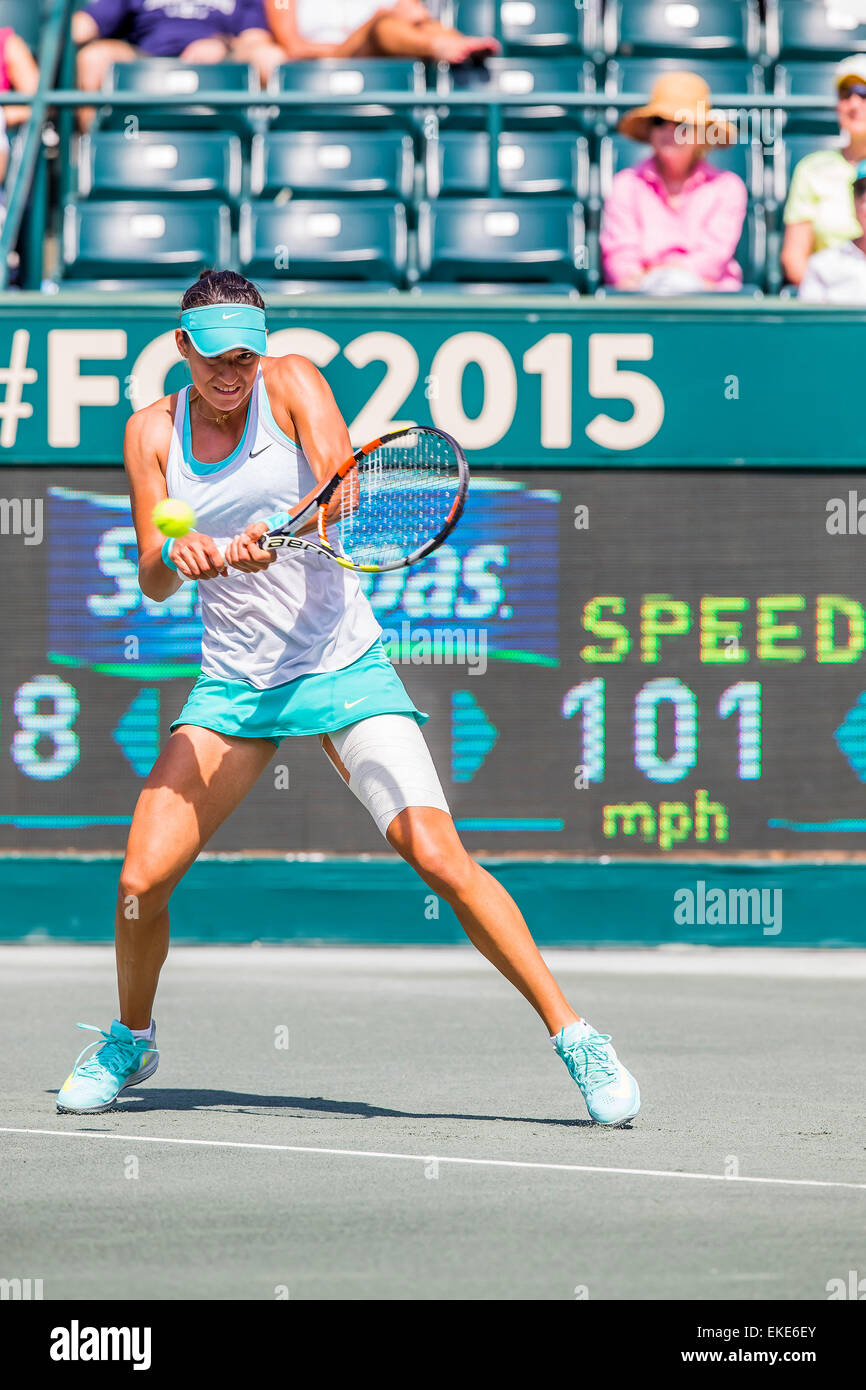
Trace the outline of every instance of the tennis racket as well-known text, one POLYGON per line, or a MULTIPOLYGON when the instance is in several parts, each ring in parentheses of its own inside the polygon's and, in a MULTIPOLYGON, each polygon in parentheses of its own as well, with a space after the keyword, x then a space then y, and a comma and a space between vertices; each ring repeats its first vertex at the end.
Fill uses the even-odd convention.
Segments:
POLYGON ((436 428, 415 425, 391 432, 361 448, 342 464, 303 511, 287 519, 285 523, 265 533, 256 543, 265 550, 307 548, 323 554, 348 569, 365 572, 396 570, 419 562, 440 546, 454 529, 462 513, 469 485, 469 469, 463 449, 450 435, 436 428), (316 513, 316 533, 308 538, 295 533, 316 513))

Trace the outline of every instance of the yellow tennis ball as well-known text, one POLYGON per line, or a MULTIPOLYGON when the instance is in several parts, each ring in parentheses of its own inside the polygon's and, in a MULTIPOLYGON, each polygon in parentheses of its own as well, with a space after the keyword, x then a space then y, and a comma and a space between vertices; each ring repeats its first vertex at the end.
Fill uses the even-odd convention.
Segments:
POLYGON ((153 511, 152 516, 153 521, 162 534, 168 537, 175 538, 181 537, 190 531, 195 525, 196 519, 193 510, 185 502, 175 499, 167 498, 157 504, 153 511))

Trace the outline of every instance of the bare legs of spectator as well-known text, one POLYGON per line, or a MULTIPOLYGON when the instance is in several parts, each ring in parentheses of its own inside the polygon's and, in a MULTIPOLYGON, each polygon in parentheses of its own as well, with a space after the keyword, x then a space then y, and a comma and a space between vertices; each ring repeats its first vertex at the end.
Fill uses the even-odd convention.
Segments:
MULTIPOLYGON (((365 52, 372 56, 410 57, 459 64, 473 58, 482 58, 494 55, 499 51, 499 44, 492 37, 466 36, 455 30, 445 28, 429 16, 415 21, 405 20, 397 13, 387 12, 375 19, 370 27, 365 52)), ((353 51, 345 56, 362 56, 353 51)), ((354 35, 345 42, 350 44, 354 35)))
MULTIPOLYGON (((414 58, 458 64, 473 58, 482 58, 499 53, 499 44, 492 37, 468 36, 456 30, 446 28, 433 19, 420 0, 397 0, 392 5, 379 11, 339 44, 317 45, 319 57, 346 58, 384 56, 414 58)), ((274 45, 277 53, 265 55, 271 71, 278 61, 287 62, 290 56, 278 45, 274 45)))
POLYGON ((244 31, 233 40, 231 55, 233 60, 252 65, 258 74, 262 87, 265 88, 274 69, 288 60, 285 51, 277 44, 269 31, 261 29, 250 29, 244 31))
MULTIPOLYGON (((79 89, 87 91, 97 91, 102 87, 109 70, 113 64, 131 62, 136 59, 136 51, 132 46, 122 41, 110 39, 94 41, 81 48, 77 55, 77 80, 79 89)), ((79 128, 84 132, 90 129, 95 117, 95 108, 79 108, 78 115, 79 128)))
POLYGON ((230 54, 232 40, 220 35, 213 35, 192 41, 181 53, 178 58, 178 62, 193 64, 217 64, 225 60, 230 54))

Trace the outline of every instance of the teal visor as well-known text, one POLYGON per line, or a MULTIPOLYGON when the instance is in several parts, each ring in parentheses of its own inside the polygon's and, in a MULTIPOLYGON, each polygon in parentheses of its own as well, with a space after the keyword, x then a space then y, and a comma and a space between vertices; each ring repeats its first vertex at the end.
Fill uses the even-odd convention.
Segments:
POLYGON ((234 349, 246 349, 258 355, 265 355, 267 350, 267 337, 264 311, 254 306, 235 304, 215 304, 182 312, 181 326, 186 332, 197 352, 206 357, 215 357, 234 349))

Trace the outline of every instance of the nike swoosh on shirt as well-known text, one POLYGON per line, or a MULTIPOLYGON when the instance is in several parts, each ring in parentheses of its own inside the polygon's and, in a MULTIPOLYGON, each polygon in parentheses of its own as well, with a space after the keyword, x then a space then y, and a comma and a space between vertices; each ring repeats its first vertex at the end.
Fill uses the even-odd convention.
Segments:
POLYGON ((256 457, 271 447, 271 444, 269 443, 262 448, 256 451, 250 451, 249 457, 252 458, 256 457))
POLYGON ((360 703, 370 697, 360 697, 360 698, 351 702, 344 701, 344 708, 349 709, 360 703))

